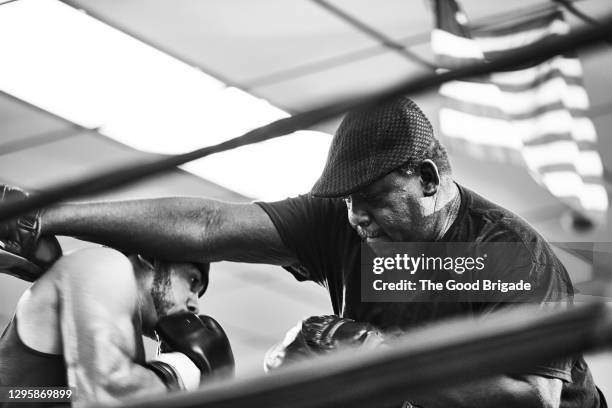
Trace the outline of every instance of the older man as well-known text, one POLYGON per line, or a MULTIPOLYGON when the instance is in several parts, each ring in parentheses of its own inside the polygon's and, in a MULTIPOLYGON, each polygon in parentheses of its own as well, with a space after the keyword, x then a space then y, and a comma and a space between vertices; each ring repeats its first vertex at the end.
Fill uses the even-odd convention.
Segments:
MULTIPOLYGON (((376 108, 349 113, 342 122, 333 140, 325 168, 310 194, 271 203, 230 204, 201 198, 171 198, 110 203, 68 204, 47 209, 40 217, 42 233, 79 236, 125 249, 188 261, 208 261, 227 260, 281 265, 299 280, 312 280, 328 288, 335 314, 385 330, 405 329, 454 315, 477 315, 495 310, 504 303, 446 302, 408 303, 363 303, 360 294, 360 249, 363 242, 373 245, 383 241, 504 242, 525 243, 523 253, 511 254, 505 272, 512 273, 514 265, 543 295, 538 302, 570 302, 572 287, 566 271, 543 238, 517 216, 454 182, 446 152, 434 136, 431 124, 415 103, 405 97, 376 108)), ((578 356, 535 367, 521 374, 507 374, 467 386, 444 390, 415 402, 428 407, 452 406, 599 407, 602 402, 582 357, 578 356)))

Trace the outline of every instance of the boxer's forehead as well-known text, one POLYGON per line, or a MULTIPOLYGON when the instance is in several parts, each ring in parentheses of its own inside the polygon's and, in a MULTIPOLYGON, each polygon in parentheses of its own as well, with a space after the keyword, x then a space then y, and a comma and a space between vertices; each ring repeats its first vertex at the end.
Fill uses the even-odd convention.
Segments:
POLYGON ((199 264, 201 263, 179 262, 169 262, 159 261, 155 263, 157 269, 158 268, 163 269, 178 276, 180 279, 184 279, 188 281, 196 287, 200 297, 203 295, 207 288, 209 283, 209 264, 207 263, 199 264))
POLYGON ((164 273, 177 275, 182 279, 193 280, 197 280, 200 288, 199 295, 201 297, 207 289, 209 282, 209 263, 177 262, 165 261, 137 254, 135 255, 127 255, 131 259, 136 261, 141 268, 152 271, 156 273, 164 273))

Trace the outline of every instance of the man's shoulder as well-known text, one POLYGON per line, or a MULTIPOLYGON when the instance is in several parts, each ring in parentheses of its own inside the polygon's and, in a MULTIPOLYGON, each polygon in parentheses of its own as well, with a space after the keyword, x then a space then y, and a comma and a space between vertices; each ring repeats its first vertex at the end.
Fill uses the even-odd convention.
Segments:
POLYGON ((54 337, 60 311, 68 305, 83 310, 90 310, 93 306, 99 310, 111 311, 116 315, 130 315, 133 311, 137 297, 134 273, 125 273, 132 271, 130 262, 119 252, 106 248, 95 248, 76 251, 63 256, 24 293, 17 306, 16 313, 19 317, 19 333, 30 346, 37 345, 46 349, 54 337), (46 333, 46 340, 39 339, 41 332, 46 333))
POLYGON ((466 198, 467 204, 466 210, 469 216, 479 221, 479 225, 482 231, 476 231, 479 233, 488 233, 495 234, 489 238, 496 239, 500 237, 516 240, 522 240, 530 242, 543 239, 539 233, 525 220, 511 211, 487 199, 467 188, 460 186, 462 196, 466 198))
POLYGON ((467 213, 474 225, 474 241, 483 242, 517 243, 517 250, 527 251, 535 262, 542 263, 549 261, 549 257, 554 256, 550 246, 541 234, 525 220, 511 211, 495 203, 464 187, 461 187, 462 194, 466 196, 468 203, 467 213))
POLYGON ((59 259, 48 272, 50 278, 61 293, 67 291, 85 293, 98 299, 107 299, 111 302, 117 299, 131 298, 135 299, 137 292, 137 283, 131 262, 121 253, 111 248, 97 247, 78 250, 68 254, 59 259))
POLYGON ((480 251, 486 251, 491 266, 502 271, 512 272, 512 279, 524 279, 532 284, 533 294, 538 301, 555 302, 561 301, 565 302, 573 296, 573 289, 571 280, 564 265, 557 256, 548 242, 535 229, 519 216, 506 209, 483 198, 470 190, 470 205, 468 216, 473 230, 472 241, 478 245, 480 251))

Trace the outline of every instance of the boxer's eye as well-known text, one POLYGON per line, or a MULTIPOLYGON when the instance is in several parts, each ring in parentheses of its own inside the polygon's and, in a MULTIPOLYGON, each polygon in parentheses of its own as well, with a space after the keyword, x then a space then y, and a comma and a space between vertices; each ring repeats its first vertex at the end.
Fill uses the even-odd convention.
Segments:
POLYGON ((200 277, 197 277, 193 276, 190 281, 190 290, 195 293, 199 293, 200 290, 202 286, 202 284, 199 278, 200 277))

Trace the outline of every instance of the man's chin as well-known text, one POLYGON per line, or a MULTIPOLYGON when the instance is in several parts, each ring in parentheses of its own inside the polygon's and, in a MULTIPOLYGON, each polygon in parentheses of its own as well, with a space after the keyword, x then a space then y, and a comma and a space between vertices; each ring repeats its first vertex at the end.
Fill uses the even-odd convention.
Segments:
POLYGON ((379 235, 381 236, 371 237, 367 237, 364 241, 368 244, 374 244, 382 242, 390 242, 392 241, 388 236, 384 235, 379 235))

